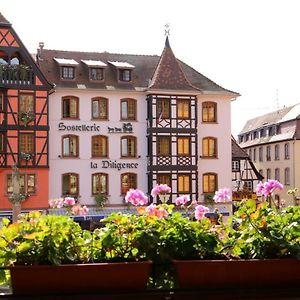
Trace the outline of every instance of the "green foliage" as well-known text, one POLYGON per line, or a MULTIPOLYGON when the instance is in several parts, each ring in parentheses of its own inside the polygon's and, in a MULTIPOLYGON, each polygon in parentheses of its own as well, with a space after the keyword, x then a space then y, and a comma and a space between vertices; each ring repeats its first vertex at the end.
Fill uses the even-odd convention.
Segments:
POLYGON ((96 197, 94 197, 97 207, 103 208, 102 207, 104 206, 108 199, 108 196, 106 194, 100 193, 94 196, 96 197))
POLYGON ((300 259, 300 207, 295 206, 284 209, 279 214, 275 208, 269 207, 268 203, 264 202, 256 206, 255 201, 250 200, 242 202, 235 214, 231 218, 227 242, 232 247, 228 247, 233 255, 241 258, 250 259, 256 258, 260 259, 265 258, 296 258, 300 259))

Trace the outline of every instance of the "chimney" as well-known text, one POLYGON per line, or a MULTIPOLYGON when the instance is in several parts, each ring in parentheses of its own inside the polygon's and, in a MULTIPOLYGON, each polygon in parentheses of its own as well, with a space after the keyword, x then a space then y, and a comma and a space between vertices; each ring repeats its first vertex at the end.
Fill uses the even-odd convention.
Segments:
POLYGON ((44 47, 44 42, 39 42, 39 48, 37 50, 37 61, 42 60, 42 51, 44 47))

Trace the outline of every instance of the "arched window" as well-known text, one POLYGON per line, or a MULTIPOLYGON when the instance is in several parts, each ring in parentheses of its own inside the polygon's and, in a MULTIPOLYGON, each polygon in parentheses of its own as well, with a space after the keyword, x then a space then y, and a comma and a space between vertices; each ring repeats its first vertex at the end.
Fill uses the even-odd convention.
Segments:
POLYGON ((94 173, 96 174, 92 174, 92 195, 101 194, 99 193, 108 195, 108 174, 104 173, 94 173))
POLYGON ((217 139, 213 137, 204 137, 202 141, 202 157, 207 158, 216 158, 217 156, 217 139))
POLYGON ((121 120, 136 120, 136 100, 134 99, 121 99, 121 120))
POLYGON ((202 105, 202 122, 217 122, 217 103, 213 102, 203 102, 202 105))
POLYGON ((96 136, 92 136, 92 157, 108 157, 108 136, 98 135, 96 136))
POLYGON ((275 168, 275 180, 281 181, 280 180, 280 169, 279 168, 275 168))
POLYGON ((79 155, 79 147, 78 136, 74 135, 64 135, 66 136, 62 136, 62 156, 65 157, 78 157, 79 155))
POLYGON ((217 174, 215 173, 207 173, 203 174, 203 193, 213 193, 218 189, 217 178, 217 174))
POLYGON ((68 196, 68 195, 76 197, 78 197, 79 193, 79 175, 76 173, 64 173, 66 174, 62 174, 62 195, 64 196, 68 196))
POLYGON ((107 120, 108 118, 108 99, 100 97, 94 97, 96 98, 92 98, 92 119, 107 120))
POLYGON ((74 96, 66 96, 62 98, 62 118, 69 119, 78 119, 79 117, 79 98, 74 96))
POLYGON ((132 188, 132 189, 136 189, 137 187, 137 175, 134 173, 123 173, 125 174, 121 174, 121 193, 122 195, 126 194, 128 190, 132 188))
POLYGON ((136 152, 137 154, 136 147, 136 137, 132 136, 125 136, 121 138, 121 157, 136 157, 136 152))
POLYGON ((290 150, 289 143, 286 143, 284 146, 284 155, 286 160, 288 160, 290 157, 290 150))
POLYGON ((290 185, 290 168, 285 168, 285 178, 284 179, 285 185, 290 185))

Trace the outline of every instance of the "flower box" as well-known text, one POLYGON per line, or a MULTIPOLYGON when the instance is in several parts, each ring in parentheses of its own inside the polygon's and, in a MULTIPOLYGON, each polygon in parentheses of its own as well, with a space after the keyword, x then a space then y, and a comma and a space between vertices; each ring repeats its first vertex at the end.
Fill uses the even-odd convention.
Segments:
POLYGON ((274 259, 256 260, 251 260, 174 260, 175 274, 179 288, 242 288, 276 286, 280 285, 281 287, 298 286, 300 281, 300 260, 294 259, 274 259))
POLYGON ((146 288, 150 273, 151 261, 144 261, 142 262, 102 263, 84 264, 51 265, 17 266, 10 267, 11 279, 11 283, 13 294, 19 295, 24 294, 48 294, 79 293, 90 293, 102 291, 122 291, 141 290, 146 288))

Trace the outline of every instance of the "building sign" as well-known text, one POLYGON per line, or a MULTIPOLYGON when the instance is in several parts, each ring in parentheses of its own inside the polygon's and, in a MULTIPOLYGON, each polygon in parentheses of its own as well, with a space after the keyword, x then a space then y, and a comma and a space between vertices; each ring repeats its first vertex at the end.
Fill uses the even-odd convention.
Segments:
POLYGON ((131 123, 123 123, 123 124, 122 128, 116 127, 107 127, 108 129, 108 133, 132 133, 133 130, 132 125, 131 123))
POLYGON ((115 159, 114 161, 110 160, 103 160, 99 163, 91 162, 90 165, 91 168, 94 169, 100 168, 105 169, 116 169, 119 171, 123 169, 137 169, 138 167, 138 163, 132 162, 117 162, 115 159))
POLYGON ((58 125, 58 130, 61 131, 84 131, 95 132, 99 132, 100 130, 100 126, 95 124, 95 123, 92 125, 88 125, 84 124, 80 125, 65 125, 64 122, 60 122, 58 125))

